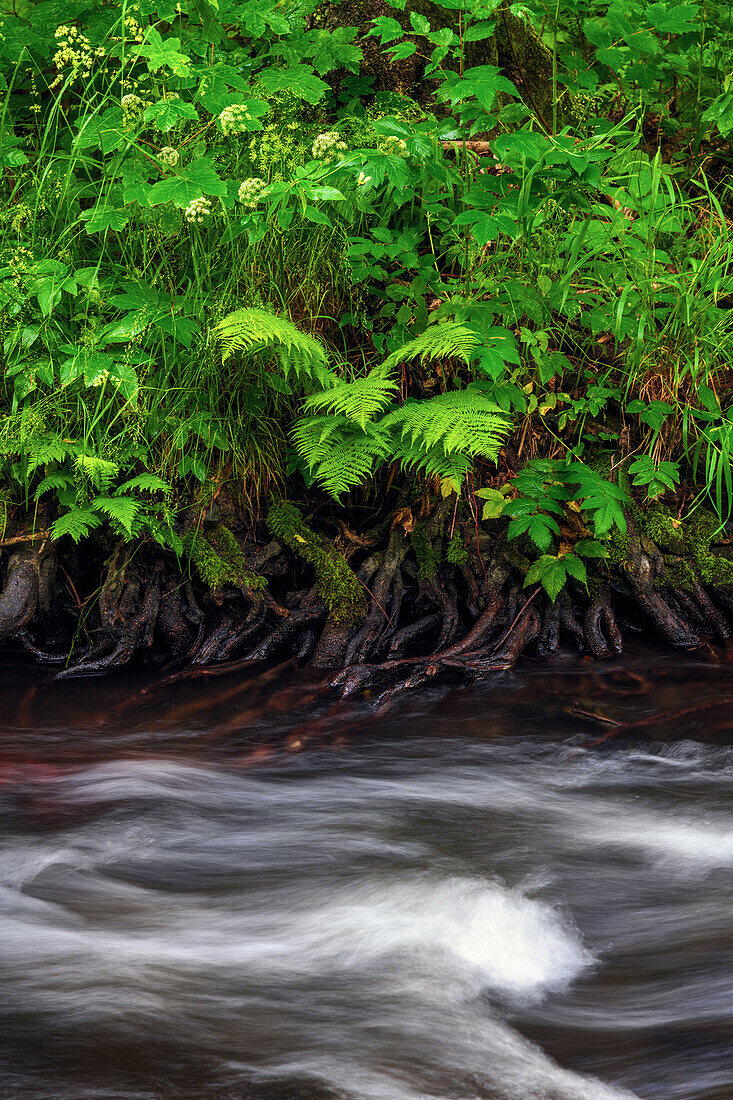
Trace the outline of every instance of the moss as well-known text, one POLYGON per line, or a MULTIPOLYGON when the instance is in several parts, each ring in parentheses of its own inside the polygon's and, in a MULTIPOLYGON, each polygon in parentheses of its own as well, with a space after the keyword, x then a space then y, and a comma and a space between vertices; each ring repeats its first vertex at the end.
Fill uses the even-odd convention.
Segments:
POLYGON ((417 575, 420 580, 429 581, 435 578, 441 562, 441 553, 436 543, 430 541, 423 526, 419 524, 410 535, 410 540, 416 557, 418 568, 417 575))
POLYGON ((460 534, 456 531, 449 541, 446 548, 446 561, 450 564, 458 566, 464 565, 468 559, 468 552, 460 534))
POLYGON ((337 623, 352 623, 362 621, 366 614, 366 601, 363 589, 344 556, 327 540, 318 535, 306 524, 297 508, 285 500, 272 506, 267 517, 267 524, 272 534, 305 561, 311 565, 315 571, 318 594, 326 607, 332 620, 337 623))
POLYGON ((261 595, 267 588, 267 582, 265 578, 248 567, 241 547, 231 532, 223 525, 219 525, 213 532, 205 534, 199 531, 191 531, 184 538, 184 550, 204 583, 212 590, 222 590, 226 584, 245 589, 252 595, 261 595))

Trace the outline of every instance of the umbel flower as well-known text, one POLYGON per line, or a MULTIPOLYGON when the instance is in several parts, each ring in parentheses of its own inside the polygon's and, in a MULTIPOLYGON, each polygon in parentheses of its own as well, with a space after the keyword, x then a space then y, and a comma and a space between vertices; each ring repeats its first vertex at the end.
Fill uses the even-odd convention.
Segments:
POLYGON ((104 48, 100 47, 93 49, 88 38, 84 35, 74 25, 61 25, 55 32, 55 37, 58 47, 53 59, 58 75, 51 87, 55 87, 61 82, 63 70, 70 70, 70 75, 74 80, 78 77, 88 77, 91 71, 95 59, 106 56, 104 48))
POLYGON ((224 108, 220 114, 219 119, 222 129, 225 134, 245 132, 246 128, 246 124, 249 120, 249 113, 246 107, 240 104, 235 104, 224 108))
POLYGON ((191 224, 203 224, 206 218, 212 214, 212 207, 210 199, 202 198, 192 200, 184 210, 184 219, 191 224))
POLYGON ((144 104, 141 98, 134 93, 130 93, 123 96, 121 100, 121 105, 124 117, 128 119, 136 117, 142 112, 144 104))
POLYGON ((257 206, 262 191, 267 186, 266 181, 258 177, 253 177, 242 182, 239 188, 238 193, 239 200, 248 208, 253 209, 257 206))
POLYGON ((170 146, 165 146, 158 151, 158 159, 164 164, 170 167, 174 167, 179 163, 180 157, 178 150, 170 146))
POLYGON ((327 131, 316 136, 312 146, 312 155, 314 159, 319 159, 325 161, 335 160, 339 153, 345 152, 348 148, 338 131, 327 131))

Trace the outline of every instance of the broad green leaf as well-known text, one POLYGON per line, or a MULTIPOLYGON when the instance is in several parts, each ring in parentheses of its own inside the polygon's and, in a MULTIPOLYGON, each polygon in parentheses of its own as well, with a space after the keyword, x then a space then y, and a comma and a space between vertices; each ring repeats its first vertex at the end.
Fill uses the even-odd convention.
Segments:
POLYGON ((145 121, 154 121, 160 131, 167 133, 182 121, 198 119, 196 109, 190 104, 178 98, 169 99, 162 99, 146 108, 144 114, 145 121))

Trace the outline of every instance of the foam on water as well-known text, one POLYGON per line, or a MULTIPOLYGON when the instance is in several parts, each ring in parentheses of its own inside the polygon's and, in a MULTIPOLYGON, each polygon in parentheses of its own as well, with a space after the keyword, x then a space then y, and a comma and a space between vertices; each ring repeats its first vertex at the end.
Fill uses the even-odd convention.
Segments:
MULTIPOLYGON (((516 1029, 514 1017, 574 992, 602 971, 612 946, 602 908, 596 936, 580 935, 577 913, 595 911, 593 890, 638 891, 638 927, 649 928, 646 865, 662 866, 669 855, 710 868, 733 863, 733 841, 722 817, 664 813, 632 799, 606 765, 538 752, 518 766, 469 750, 461 763, 440 759, 365 776, 360 759, 327 775, 284 770, 249 776, 222 769, 149 760, 99 765, 42 782, 43 797, 81 817, 55 829, 7 836, 0 842, 0 978, 4 992, 4 1020, 31 1011, 39 1028, 78 1046, 157 1038, 184 1048, 195 1035, 197 1049, 231 1082, 309 1073, 358 1100, 484 1100, 612 1100, 637 1094, 561 1067, 516 1029), (568 868, 608 849, 646 864, 604 879, 586 863, 580 875, 568 868), (579 884, 573 905, 565 899, 575 875, 579 884)), ((666 988, 647 1000, 648 1018, 631 1002, 624 1011, 641 1022, 671 1019, 666 988)), ((55 1093, 25 1083, 11 1099, 83 1096, 87 1086, 58 1084, 55 1093)), ((662 939, 679 936, 678 911, 669 906, 662 939)), ((625 950, 636 950, 634 921, 624 915, 625 950)), ((101 1096, 156 1097, 133 1086, 101 1096)))

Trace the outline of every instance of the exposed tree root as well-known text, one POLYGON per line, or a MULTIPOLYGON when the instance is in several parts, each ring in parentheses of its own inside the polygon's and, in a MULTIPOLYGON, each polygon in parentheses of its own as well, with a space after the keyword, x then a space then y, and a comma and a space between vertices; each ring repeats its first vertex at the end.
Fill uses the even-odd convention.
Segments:
POLYGON ((328 525, 341 531, 334 544, 306 524, 292 505, 285 506, 271 524, 281 534, 251 551, 247 560, 232 534, 212 534, 208 545, 228 547, 237 565, 212 571, 221 579, 209 589, 202 581, 181 576, 177 563, 153 547, 117 547, 109 557, 99 594, 79 598, 91 585, 66 561, 63 582, 56 579, 56 551, 46 540, 15 541, 8 547, 4 586, 0 595, 0 639, 21 646, 40 663, 65 663, 61 678, 98 675, 140 660, 173 668, 155 684, 131 698, 130 705, 143 704, 154 691, 200 677, 240 674, 252 685, 276 661, 332 670, 320 683, 319 694, 346 700, 361 694, 383 709, 404 694, 432 681, 475 682, 512 668, 524 653, 546 657, 574 652, 605 660, 622 653, 625 632, 651 626, 670 645, 693 647, 730 638, 727 590, 716 596, 695 567, 675 553, 666 559, 649 537, 640 535, 630 514, 622 564, 593 572, 591 595, 574 581, 552 602, 538 583, 529 595, 524 585, 528 559, 501 535, 495 539, 469 517, 457 521, 455 497, 401 506, 365 534, 335 520, 328 525), (69 640, 76 632, 87 644, 68 659, 69 640))

